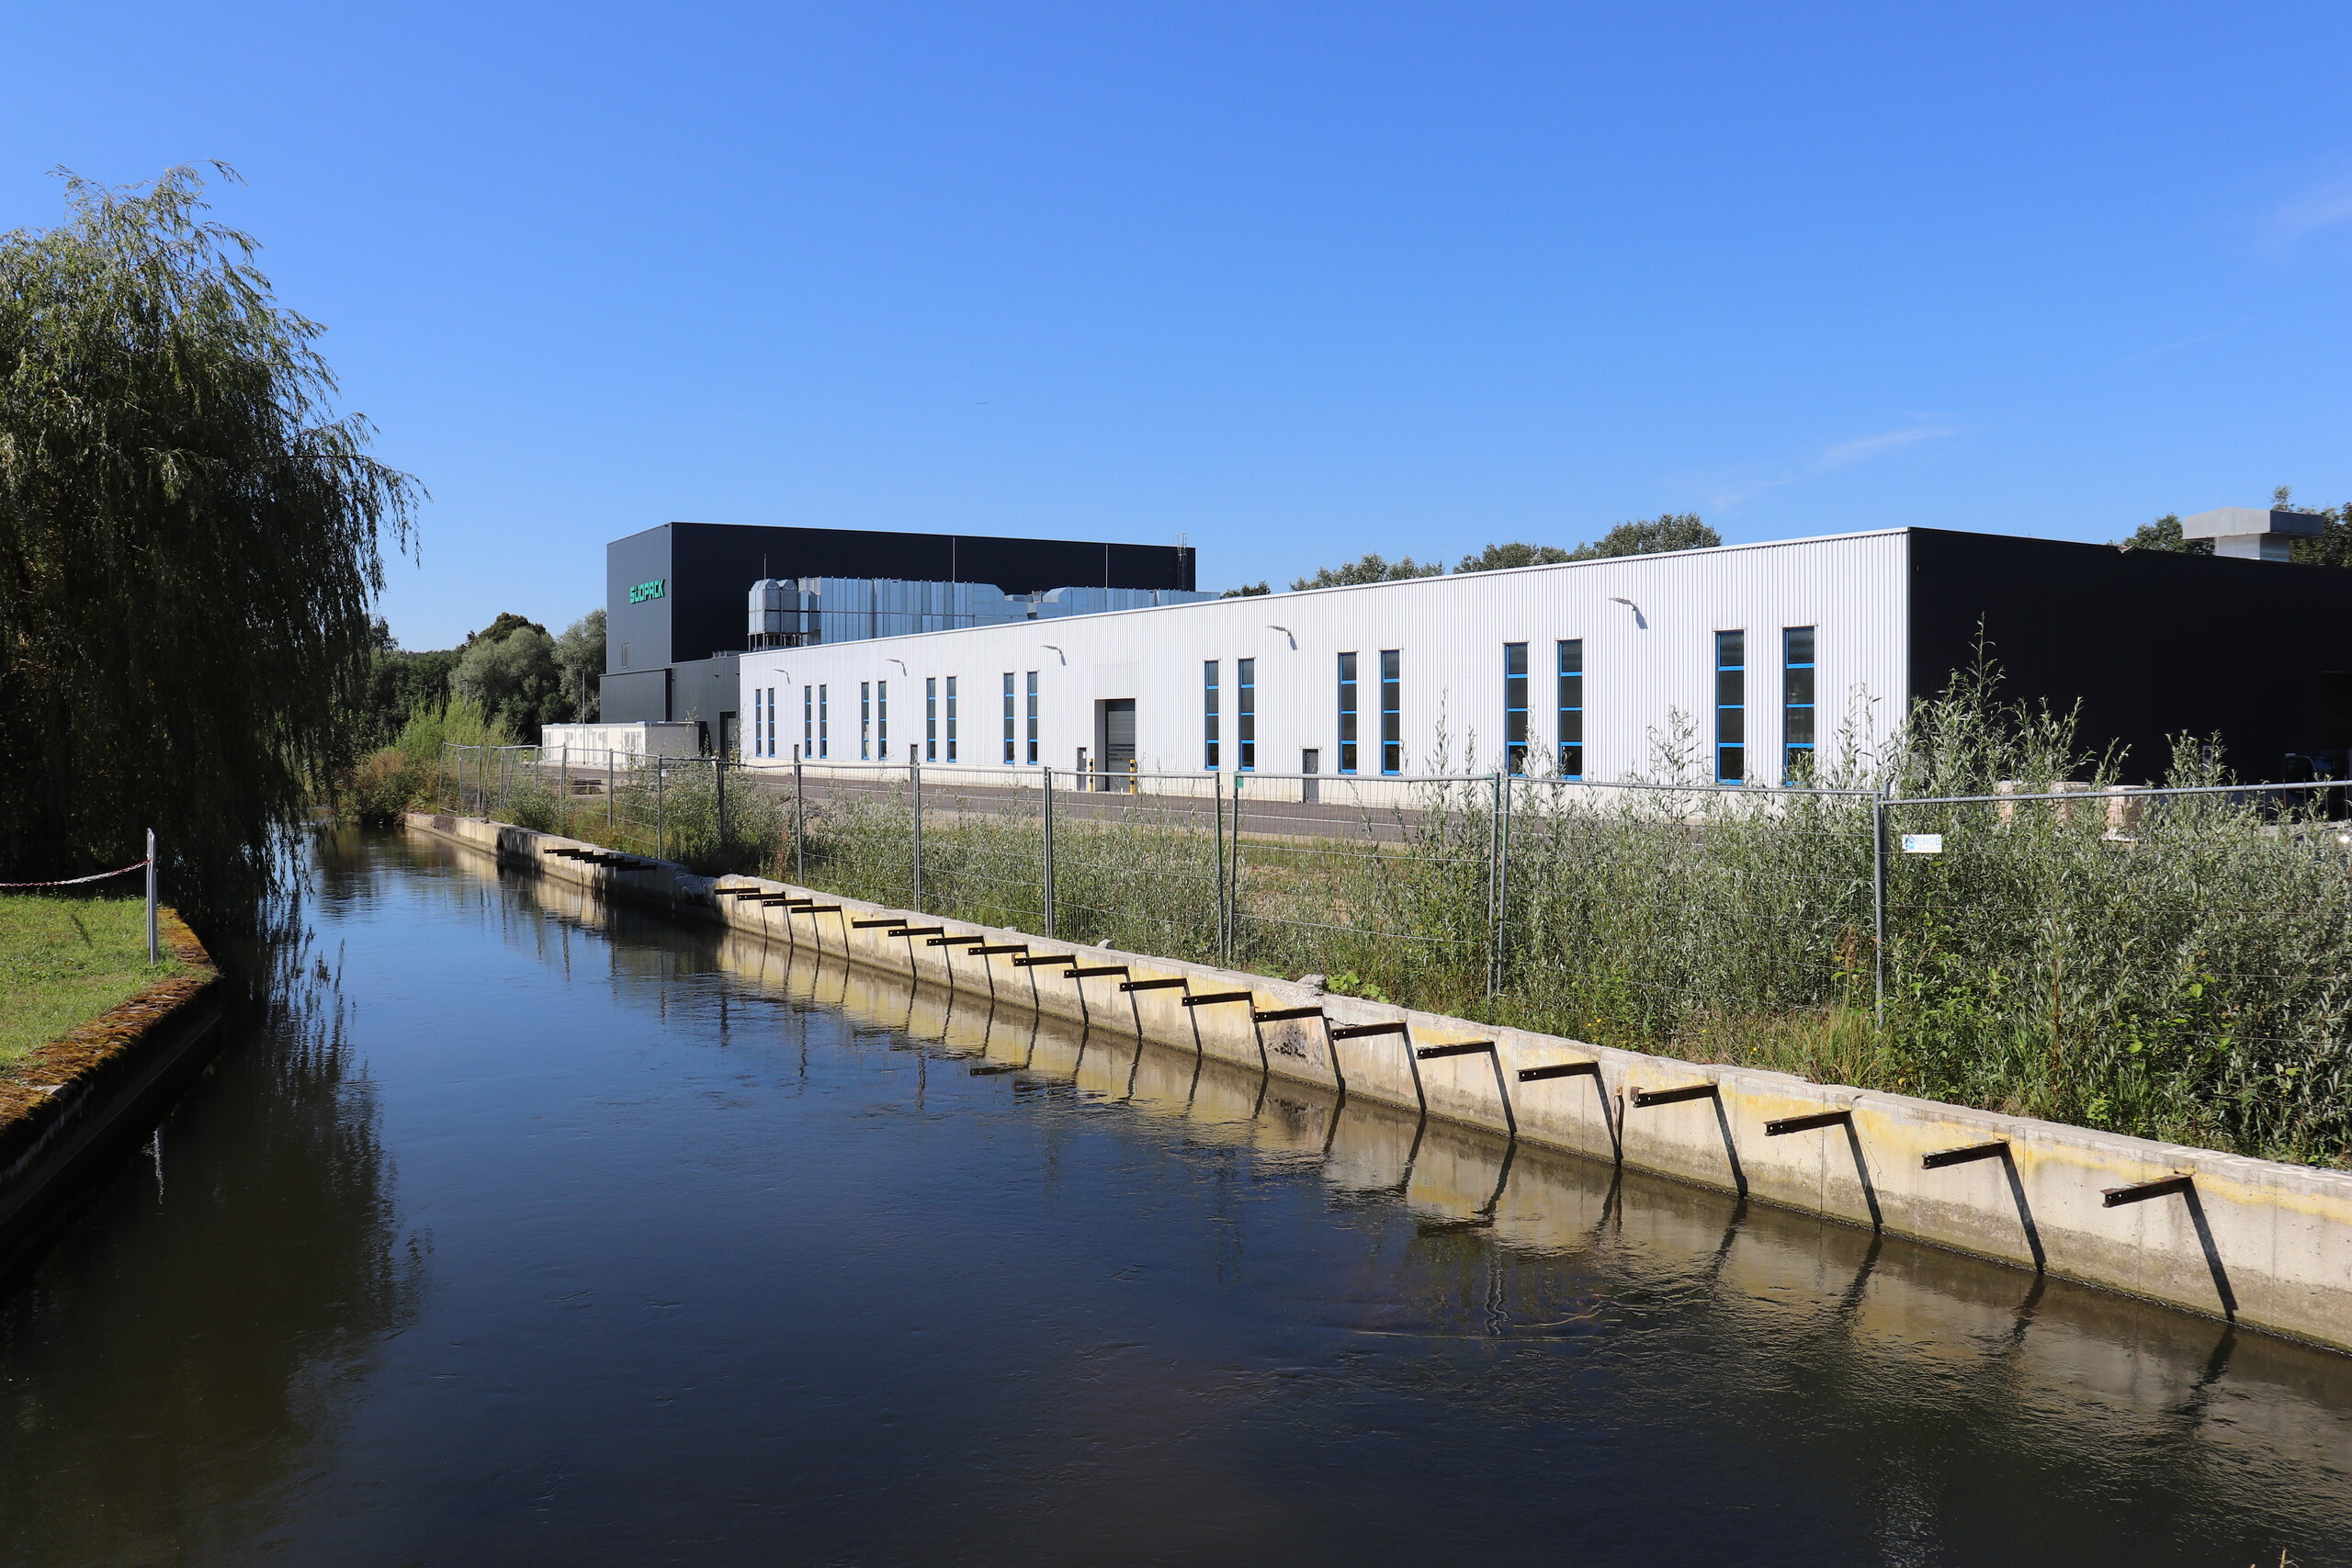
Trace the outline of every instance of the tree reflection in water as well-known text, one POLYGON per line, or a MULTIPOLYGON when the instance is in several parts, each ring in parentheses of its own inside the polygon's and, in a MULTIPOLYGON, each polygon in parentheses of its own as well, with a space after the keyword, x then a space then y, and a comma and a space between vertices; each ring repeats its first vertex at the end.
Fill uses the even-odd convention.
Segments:
POLYGON ((423 1241, 398 1235, 374 1090, 345 1037, 346 1010, 333 956, 297 931, 229 1004, 223 1046, 146 1153, 106 1190, 0 1303, 0 1558, 9 1562, 208 1562, 221 1543, 267 1539, 287 1486, 298 1483, 350 1419, 361 1376, 379 1361, 387 1337, 413 1318, 424 1272, 423 1241))

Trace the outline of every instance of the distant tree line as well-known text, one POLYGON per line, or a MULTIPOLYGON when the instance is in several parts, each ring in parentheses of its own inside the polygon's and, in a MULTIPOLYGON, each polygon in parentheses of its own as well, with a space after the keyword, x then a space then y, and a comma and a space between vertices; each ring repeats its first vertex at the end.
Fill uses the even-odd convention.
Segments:
MULTIPOLYGON (((2291 487, 2282 485, 2275 489, 2271 500, 2272 510, 2297 512, 2321 519, 2323 531, 2315 536, 2292 537, 2289 543, 2292 563, 2352 568, 2352 502, 2324 510, 2293 504, 2291 487)), ((2119 545, 2122 547, 2203 555, 2214 554, 2213 540, 2183 538, 2181 518, 2176 513, 2168 513, 2139 527, 2119 545)))
POLYGON ((454 700, 469 704, 487 720, 525 743, 536 741, 541 725, 594 720, 598 714, 598 679, 605 666, 605 613, 601 607, 574 621, 560 636, 551 636, 544 626, 509 611, 452 649, 403 650, 382 620, 376 620, 366 702, 355 726, 366 749, 390 746, 414 715, 441 712, 454 700))
MULTIPOLYGON (((1519 542, 1487 545, 1479 554, 1464 556, 1453 570, 1458 574, 1717 547, 1724 543, 1719 534, 1694 513, 1666 513, 1655 519, 1625 522, 1612 528, 1598 541, 1579 544, 1572 549, 1519 542)), ((1377 553, 1368 553, 1360 559, 1292 580, 1290 587, 1296 591, 1417 579, 1444 574, 1445 569, 1441 562, 1416 562, 1410 556, 1392 563, 1377 553)), ((1272 592, 1266 581, 1226 591, 1224 597, 1257 596, 1272 592)))

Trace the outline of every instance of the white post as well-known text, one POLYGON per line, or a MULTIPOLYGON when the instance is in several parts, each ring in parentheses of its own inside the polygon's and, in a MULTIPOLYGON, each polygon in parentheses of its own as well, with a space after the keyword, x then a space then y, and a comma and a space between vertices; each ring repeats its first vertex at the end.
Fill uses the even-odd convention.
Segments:
POLYGON ((160 962, 157 914, 157 873, 155 860, 155 835, 152 829, 146 832, 145 906, 148 959, 151 965, 160 962))

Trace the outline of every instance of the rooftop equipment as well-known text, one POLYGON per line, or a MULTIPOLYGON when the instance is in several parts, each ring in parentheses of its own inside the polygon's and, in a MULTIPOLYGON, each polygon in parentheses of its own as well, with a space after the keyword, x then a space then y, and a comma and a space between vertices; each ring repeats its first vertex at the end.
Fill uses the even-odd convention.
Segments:
POLYGON ((1193 602, 1216 595, 1188 591, 1066 586, 1033 595, 1008 595, 989 583, 810 577, 795 580, 761 579, 749 590, 747 646, 752 649, 833 643, 1193 602))
POLYGON ((2324 520, 2319 514, 2275 510, 2224 507, 2199 513, 2182 520, 2181 530, 2184 539, 2204 538, 2212 540, 2216 556, 2281 562, 2290 561, 2290 540, 2299 536, 2315 536, 2324 533, 2324 520))

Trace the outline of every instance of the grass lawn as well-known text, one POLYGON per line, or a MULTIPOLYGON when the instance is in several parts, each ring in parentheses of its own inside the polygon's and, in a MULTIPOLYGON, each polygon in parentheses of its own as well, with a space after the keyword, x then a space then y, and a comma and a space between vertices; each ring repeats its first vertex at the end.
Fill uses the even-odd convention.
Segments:
POLYGON ((27 1054, 135 995, 160 977, 178 973, 183 967, 166 950, 162 964, 150 965, 146 958, 143 900, 135 897, 100 898, 29 895, 0 895, 0 1073, 7 1072, 27 1054))

